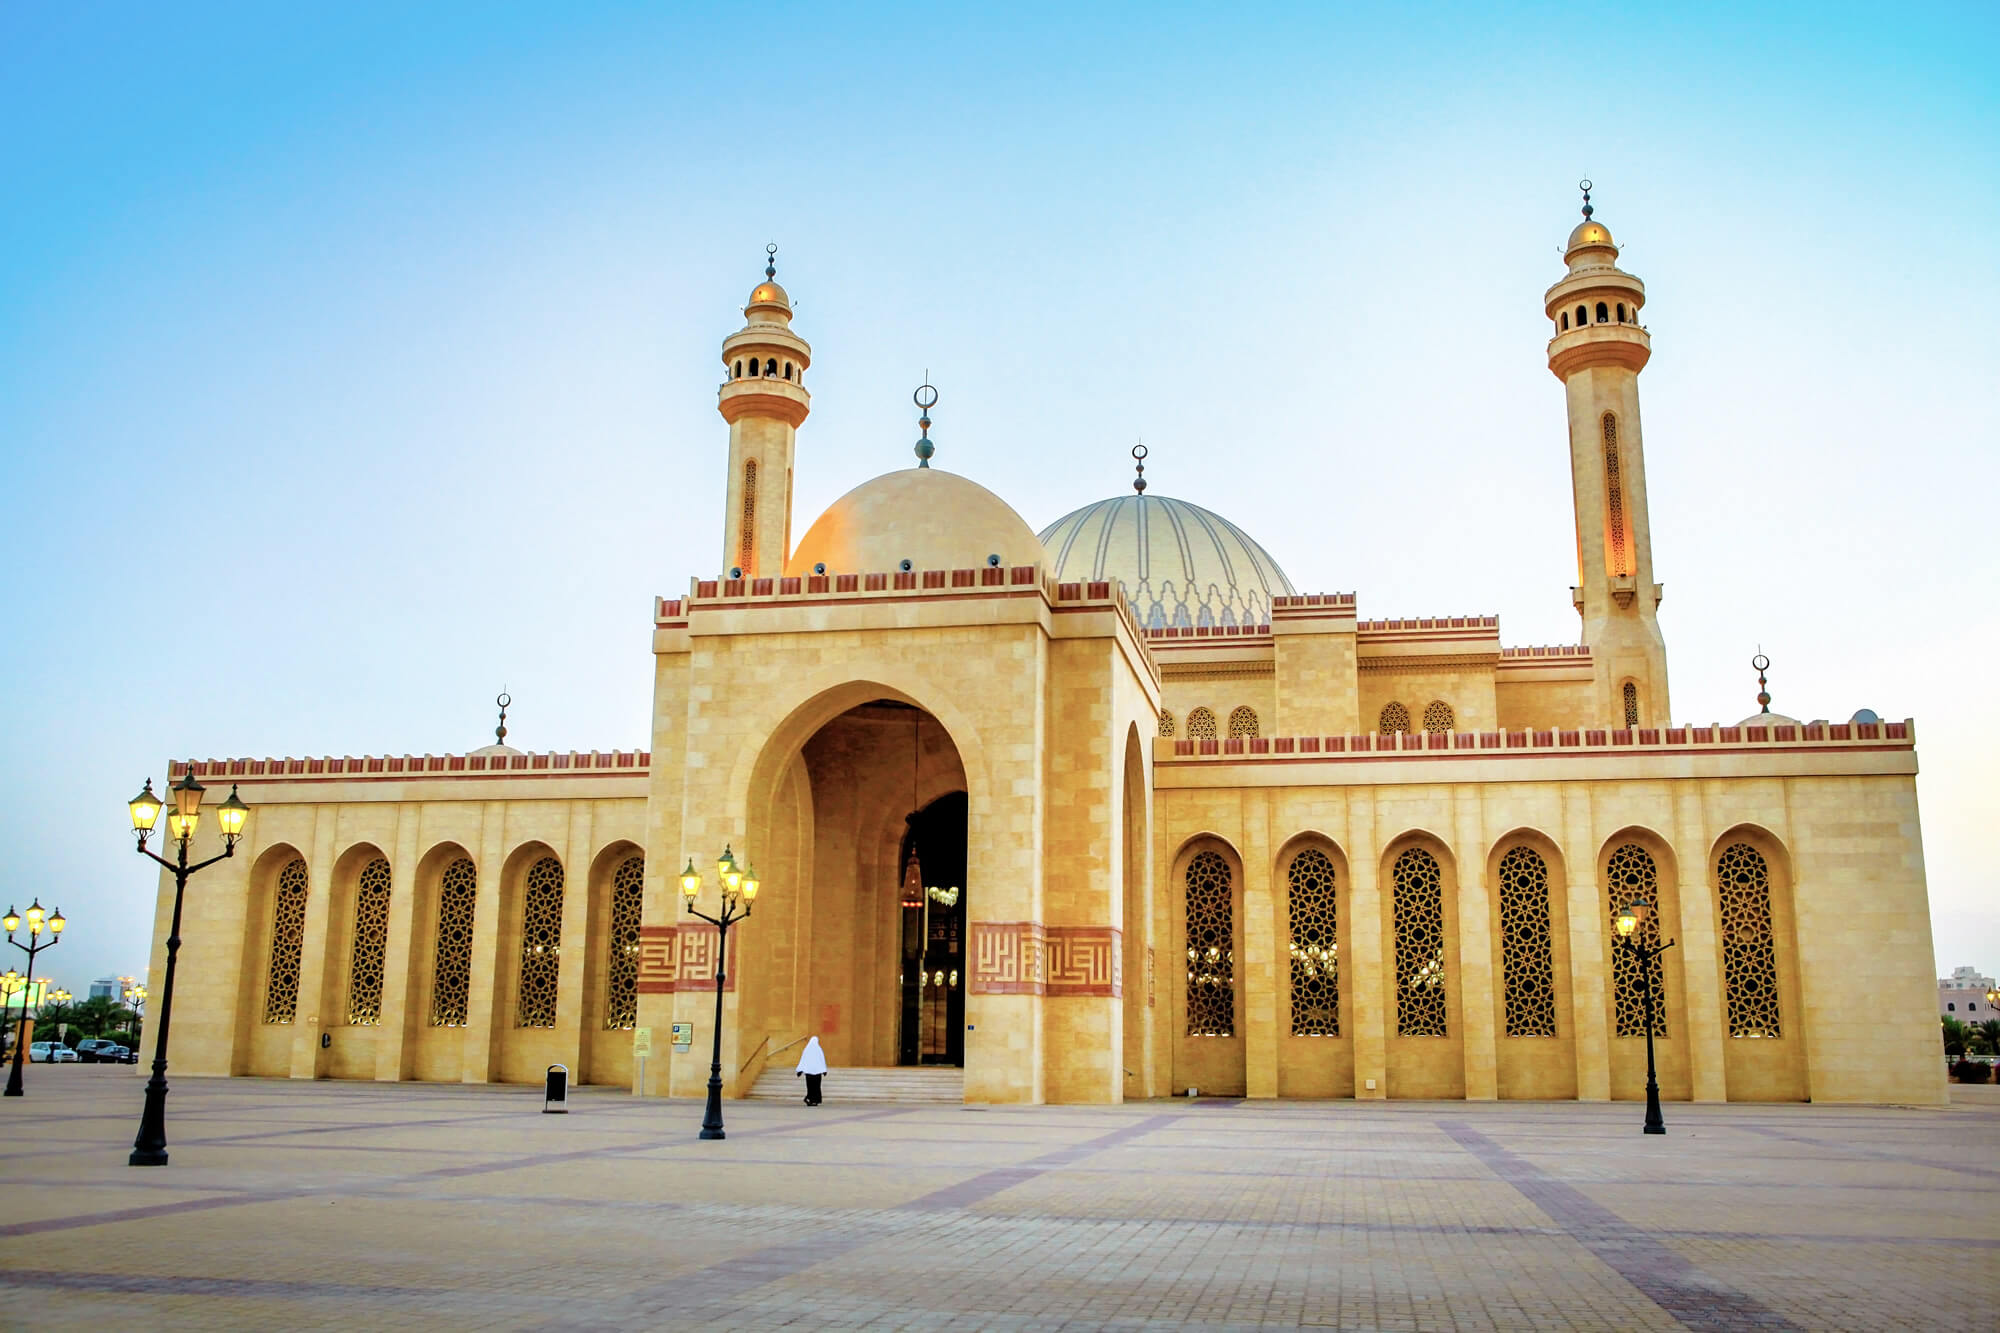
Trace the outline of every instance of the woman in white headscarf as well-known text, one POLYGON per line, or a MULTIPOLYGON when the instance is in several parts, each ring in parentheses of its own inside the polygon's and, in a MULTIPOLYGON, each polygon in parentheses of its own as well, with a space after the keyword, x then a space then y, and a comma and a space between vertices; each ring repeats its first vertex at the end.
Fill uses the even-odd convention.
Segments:
POLYGON ((823 1077, 827 1072, 827 1063, 817 1035, 808 1039, 797 1065, 796 1076, 803 1076, 806 1080, 806 1093, 803 1102, 809 1106, 819 1106, 822 1100, 821 1086, 823 1077))

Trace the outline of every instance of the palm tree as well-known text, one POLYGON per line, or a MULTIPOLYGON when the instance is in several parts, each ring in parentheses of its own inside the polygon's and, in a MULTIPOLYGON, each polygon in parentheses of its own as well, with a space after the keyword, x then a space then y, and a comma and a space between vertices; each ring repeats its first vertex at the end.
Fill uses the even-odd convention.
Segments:
POLYGON ((1994 1054, 2000 1054, 2000 1019, 1991 1019, 1982 1021, 1975 1025, 1980 1033, 1984 1037, 1989 1053, 1994 1054))
POLYGON ((41 1034, 46 1031, 52 1037, 62 1024, 76 1025, 77 1021, 76 1007, 73 1003, 50 1001, 37 1008, 35 1019, 38 1040, 46 1039, 41 1034))
POLYGON ((1944 1051, 1947 1058, 1957 1057, 1962 1059, 1966 1052, 1967 1040, 1969 1033, 1965 1023, 1953 1017, 1941 1016, 1941 1023, 1944 1051))
POLYGON ((89 1037, 101 1037, 107 1029, 115 1024, 124 1007, 116 1000, 109 997, 94 997, 75 1005, 75 1016, 70 1020, 89 1037))

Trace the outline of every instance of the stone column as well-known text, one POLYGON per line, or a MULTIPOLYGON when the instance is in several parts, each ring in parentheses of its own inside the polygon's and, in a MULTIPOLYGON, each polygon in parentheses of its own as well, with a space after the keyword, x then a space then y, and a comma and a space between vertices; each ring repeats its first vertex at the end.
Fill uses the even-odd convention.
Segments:
POLYGON ((416 910, 418 891, 417 879, 421 818, 415 807, 398 806, 395 843, 391 851, 391 894, 380 1022, 374 1076, 377 1081, 400 1081, 406 1069, 405 1052, 415 1014, 411 1014, 413 960, 424 958, 424 943, 414 938, 420 915, 416 910))
POLYGON ((1703 808, 1709 783, 1676 783, 1675 860, 1678 872, 1681 965, 1687 1028, 1686 1036, 1693 1101, 1726 1102, 1724 974, 1717 928, 1718 910, 1707 870, 1708 832, 1703 808))
POLYGON ((580 1083, 585 1075, 582 1024, 585 1018, 585 985, 589 947, 589 909, 592 890, 592 808, 588 801, 569 802, 568 834, 561 854, 564 866, 564 890, 556 1019, 557 1061, 570 1068, 572 1083, 580 1083))
POLYGON ((1583 789, 1564 789, 1563 852, 1567 878, 1572 1007, 1577 1071, 1577 1093, 1579 1101, 1608 1101, 1610 1097, 1610 1056, 1607 1008, 1612 982, 1605 897, 1597 878, 1597 849, 1589 793, 1583 789))
POLYGON ((472 1084, 493 1081, 501 1023, 506 1020, 496 1002, 503 960, 498 955, 501 934, 505 860, 505 807, 497 802, 486 802, 482 810, 476 860, 476 889, 473 945, 470 970, 467 1021, 461 1080, 472 1084))
POLYGON ((1458 892, 1459 1016, 1463 1034, 1462 1051, 1465 1093, 1467 1100, 1497 1100, 1496 977, 1500 972, 1495 959, 1492 894, 1485 877, 1487 868, 1480 797, 1477 788, 1462 785, 1453 790, 1458 892))
POLYGON ((320 1078, 326 1074, 327 1054, 320 1046, 320 1032, 338 1024, 335 1015, 321 1013, 326 996, 327 945, 334 892, 334 871, 337 808, 322 806, 315 808, 313 841, 308 858, 308 892, 298 982, 298 1003, 292 1035, 290 1074, 292 1078, 320 1078))
POLYGON ((1347 956, 1342 975, 1343 1003, 1352 1034, 1356 1099, 1387 1099, 1386 1041, 1393 1008, 1393 974, 1384 953, 1386 911, 1380 886, 1380 848, 1376 834, 1373 798, 1358 796, 1353 800, 1350 825, 1351 923, 1343 923, 1341 946, 1347 956))
POLYGON ((1282 997, 1277 961, 1280 949, 1273 878, 1273 850, 1269 824, 1269 799, 1267 793, 1246 794, 1243 807, 1243 919, 1244 965, 1240 978, 1245 1041, 1246 1093, 1249 1098, 1274 1098, 1278 1095, 1279 1009, 1282 997))

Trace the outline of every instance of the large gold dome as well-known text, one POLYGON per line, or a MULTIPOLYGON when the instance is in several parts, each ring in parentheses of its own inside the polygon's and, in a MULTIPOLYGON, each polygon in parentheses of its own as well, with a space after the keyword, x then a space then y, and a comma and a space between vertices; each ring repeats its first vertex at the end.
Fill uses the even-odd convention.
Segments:
POLYGON ((1039 534, 1056 579, 1066 581, 1117 580, 1140 623, 1148 628, 1261 625, 1269 622, 1271 597, 1291 595, 1294 589, 1284 572, 1264 549, 1237 526, 1210 511, 1182 500, 1134 493, 1101 501, 1066 515, 1039 534))
POLYGON ((998 555, 1003 565, 1028 565, 1042 560, 1042 548, 1032 529, 1006 502, 989 490, 961 476, 934 468, 912 468, 876 477, 840 497, 812 524, 786 563, 786 576, 808 575, 819 562, 831 573, 895 572, 906 558, 914 570, 975 568, 986 564, 989 556, 998 555))

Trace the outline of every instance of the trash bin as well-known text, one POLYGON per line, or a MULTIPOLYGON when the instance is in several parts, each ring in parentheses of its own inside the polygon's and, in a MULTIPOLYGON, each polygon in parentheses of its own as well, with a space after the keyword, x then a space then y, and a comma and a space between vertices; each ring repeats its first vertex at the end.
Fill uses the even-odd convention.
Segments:
POLYGON ((546 1078, 544 1113, 566 1113, 568 1109, 569 1071, 565 1065, 553 1064, 547 1067, 546 1078))

